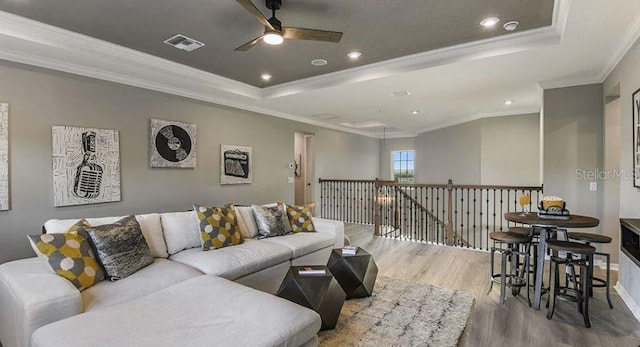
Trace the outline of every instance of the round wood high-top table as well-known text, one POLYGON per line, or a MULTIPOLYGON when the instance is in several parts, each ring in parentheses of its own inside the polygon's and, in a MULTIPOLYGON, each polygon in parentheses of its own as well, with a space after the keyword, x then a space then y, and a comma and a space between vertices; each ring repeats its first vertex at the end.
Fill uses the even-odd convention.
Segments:
POLYGON ((578 215, 572 215, 567 219, 548 219, 539 217, 535 212, 524 213, 518 212, 504 213, 504 218, 508 221, 528 225, 540 229, 540 240, 538 246, 538 254, 536 275, 535 280, 534 303, 533 307, 537 310, 540 310, 540 305, 542 293, 542 287, 543 273, 546 250, 546 242, 551 232, 558 228, 589 228, 599 226, 599 220, 595 218, 578 215))

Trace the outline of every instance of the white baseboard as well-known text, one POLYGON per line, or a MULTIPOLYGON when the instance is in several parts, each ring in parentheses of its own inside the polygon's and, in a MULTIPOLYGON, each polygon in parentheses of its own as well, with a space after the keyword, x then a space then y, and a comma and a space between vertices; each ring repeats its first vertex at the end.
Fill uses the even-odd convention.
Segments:
POLYGON ((621 283, 618 281, 614 287, 620 296, 627 306, 631 311, 636 319, 640 322, 640 307, 627 292, 621 283))
MULTIPOLYGON (((606 261, 599 259, 595 259, 594 262, 594 266, 597 267, 602 268, 600 269, 606 270, 606 261)), ((610 269, 613 271, 618 271, 619 269, 619 264, 615 263, 610 263, 610 269)))

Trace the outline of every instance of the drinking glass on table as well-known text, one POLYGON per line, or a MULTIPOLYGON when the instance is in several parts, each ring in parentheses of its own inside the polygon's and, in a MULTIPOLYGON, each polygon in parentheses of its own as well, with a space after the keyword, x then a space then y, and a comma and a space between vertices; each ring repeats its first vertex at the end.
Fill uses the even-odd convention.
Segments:
POLYGON ((520 205, 522 209, 522 214, 521 212, 520 216, 525 216, 527 215, 526 208, 530 203, 530 196, 527 192, 519 197, 519 205, 520 205))

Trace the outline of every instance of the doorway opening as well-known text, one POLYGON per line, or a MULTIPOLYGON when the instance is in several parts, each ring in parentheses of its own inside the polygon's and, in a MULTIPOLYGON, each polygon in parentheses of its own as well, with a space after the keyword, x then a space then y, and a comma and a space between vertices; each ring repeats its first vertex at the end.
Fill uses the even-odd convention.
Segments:
POLYGON ((294 183, 295 189, 295 205, 305 205, 314 201, 314 191, 313 191, 315 176, 315 169, 314 165, 315 161, 315 153, 314 142, 315 138, 314 134, 299 132, 295 132, 294 141, 294 146, 295 178, 294 183))
MULTIPOLYGON (((617 256, 620 240, 618 232, 620 229, 619 225, 620 211, 620 195, 621 183, 620 176, 613 174, 606 174, 602 182, 602 215, 601 222, 603 234, 612 238, 613 242, 611 244, 603 245, 602 251, 612 254, 612 262, 617 264, 617 256)), ((605 106, 604 125, 604 141, 603 169, 605 173, 610 173, 621 172, 622 167, 621 158, 621 117, 621 108, 620 97, 607 97, 605 106)))

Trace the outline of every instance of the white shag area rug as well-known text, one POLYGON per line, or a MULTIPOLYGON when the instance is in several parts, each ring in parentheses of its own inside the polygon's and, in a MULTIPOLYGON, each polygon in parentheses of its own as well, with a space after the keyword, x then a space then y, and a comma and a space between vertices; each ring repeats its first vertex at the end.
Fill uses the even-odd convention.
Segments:
POLYGON ((379 276, 372 297, 346 300, 335 329, 318 333, 320 346, 325 347, 338 346, 457 346, 468 320, 474 299, 472 293, 451 289, 441 288, 427 284, 403 281, 379 276))

